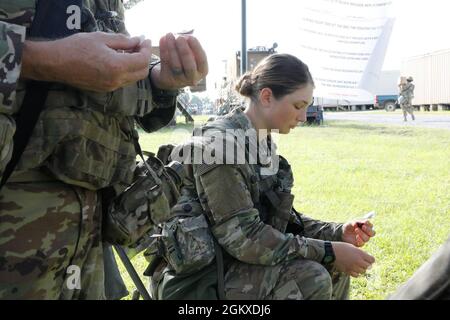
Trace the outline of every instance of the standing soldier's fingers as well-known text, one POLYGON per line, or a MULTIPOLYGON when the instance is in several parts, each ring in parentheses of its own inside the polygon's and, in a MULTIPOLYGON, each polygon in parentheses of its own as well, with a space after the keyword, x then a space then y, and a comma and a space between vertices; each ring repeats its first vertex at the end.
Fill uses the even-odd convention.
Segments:
POLYGON ((176 41, 177 50, 179 54, 180 59, 182 63, 184 75, 190 84, 195 85, 197 81, 201 79, 197 79, 197 66, 194 55, 185 37, 183 36, 179 36, 176 41))
POLYGON ((148 77, 149 73, 149 69, 147 68, 143 69, 142 69, 129 74, 130 81, 133 82, 133 81, 135 82, 141 80, 142 80, 148 77))
POLYGON ((198 71, 203 77, 207 75, 209 70, 207 58, 207 56, 205 52, 197 38, 196 38, 192 36, 188 38, 188 43, 195 57, 198 71))
POLYGON ((122 53, 118 53, 116 56, 115 62, 119 64, 122 72, 134 72, 143 70, 148 69, 149 64, 151 57, 151 52, 145 51, 144 52, 122 53))
POLYGON ((161 66, 166 66, 170 67, 170 62, 169 51, 167 41, 167 35, 162 37, 161 38, 159 42, 160 50, 160 56, 161 66))
POLYGON ((184 74, 183 71, 182 65, 177 48, 176 43, 175 36, 171 33, 169 33, 166 37, 168 54, 169 62, 169 66, 171 70, 173 76, 178 77, 184 74))
POLYGON ((151 58, 152 52, 152 43, 150 39, 145 39, 139 44, 138 49, 137 51, 147 55, 150 59, 151 58))
POLYGON ((125 35, 121 34, 112 34, 100 32, 98 34, 101 36, 106 46, 107 46, 112 49, 117 50, 132 50, 138 46, 140 42, 140 38, 139 37, 135 37, 131 38, 125 35))

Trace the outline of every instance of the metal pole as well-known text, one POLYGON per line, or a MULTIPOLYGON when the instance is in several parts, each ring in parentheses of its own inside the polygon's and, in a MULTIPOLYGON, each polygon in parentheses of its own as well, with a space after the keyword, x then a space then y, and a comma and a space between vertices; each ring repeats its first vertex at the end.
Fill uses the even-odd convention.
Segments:
POLYGON ((124 250, 121 246, 115 245, 114 247, 118 255, 125 267, 140 294, 143 298, 145 300, 152 300, 152 299, 149 294, 132 264, 124 250))
POLYGON ((247 54, 246 25, 246 0, 241 0, 242 14, 242 39, 241 60, 241 75, 243 75, 247 70, 247 54))

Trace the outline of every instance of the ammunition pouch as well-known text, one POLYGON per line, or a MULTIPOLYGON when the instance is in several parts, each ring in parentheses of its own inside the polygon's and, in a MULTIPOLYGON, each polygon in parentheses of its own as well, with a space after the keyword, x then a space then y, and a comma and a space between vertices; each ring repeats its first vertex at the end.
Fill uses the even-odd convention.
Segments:
POLYGON ((103 235, 104 239, 110 243, 125 246, 130 246, 136 243, 154 226, 166 221, 170 218, 170 209, 176 202, 179 196, 178 189, 183 177, 179 177, 177 173, 182 173, 182 170, 176 169, 182 164, 174 162, 166 167, 160 160, 153 156, 149 156, 145 165, 142 161, 136 168, 134 182, 125 191, 113 199, 107 207, 104 216, 104 222, 103 235))

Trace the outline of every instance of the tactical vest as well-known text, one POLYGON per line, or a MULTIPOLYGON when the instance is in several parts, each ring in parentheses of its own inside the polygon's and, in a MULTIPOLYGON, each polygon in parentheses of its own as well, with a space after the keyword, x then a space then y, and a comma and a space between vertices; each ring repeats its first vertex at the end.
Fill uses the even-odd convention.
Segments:
MULTIPOLYGON (((263 222, 272 226, 282 232, 286 232, 287 223, 294 218, 291 214, 293 199, 291 192, 293 184, 293 175, 289 164, 286 159, 281 156, 277 155, 279 162, 279 166, 276 173, 268 175, 263 175, 261 170, 265 167, 259 162, 252 164, 246 163, 240 166, 247 181, 252 200, 259 212, 260 218, 263 222)), ((213 123, 205 125, 202 129, 203 133, 209 130, 218 130, 225 133, 228 130, 239 130, 235 132, 243 132, 253 127, 248 119, 240 109, 235 109, 229 114, 216 120, 213 123)), ((196 173, 200 175, 204 174, 216 166, 205 165, 196 173)), ((272 145, 274 149, 269 152, 276 153, 276 147, 271 141, 270 136, 267 141, 269 148, 272 145)), ((204 203, 205 211, 210 211, 206 203, 204 203)))
MULTIPOLYGON (((137 132, 135 128, 134 118, 152 117, 156 107, 152 100, 150 82, 148 78, 135 84, 107 93, 99 93, 75 88, 57 83, 51 85, 45 105, 29 142, 16 168, 15 176, 31 169, 42 168, 63 182, 92 190, 96 190, 113 185, 126 186, 132 182, 136 161, 134 142, 137 138, 137 132)), ((126 34, 122 1, 118 0, 83 0, 81 24, 81 32, 93 32, 97 31, 126 34)), ((167 124, 167 119, 171 119, 175 110, 174 106, 164 111, 164 121, 142 121, 138 123, 158 123, 157 127, 143 128, 149 132, 156 130, 167 124)), ((15 105, 16 114, 22 103, 26 88, 26 81, 19 81, 15 105)), ((50 11, 47 19, 53 19, 50 11)))

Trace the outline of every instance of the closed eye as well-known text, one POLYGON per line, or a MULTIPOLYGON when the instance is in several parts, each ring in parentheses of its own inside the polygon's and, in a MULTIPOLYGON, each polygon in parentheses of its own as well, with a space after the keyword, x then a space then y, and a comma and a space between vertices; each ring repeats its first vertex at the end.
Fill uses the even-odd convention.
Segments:
POLYGON ((306 103, 302 103, 298 104, 295 104, 294 107, 298 110, 300 110, 307 107, 309 105, 306 103))

